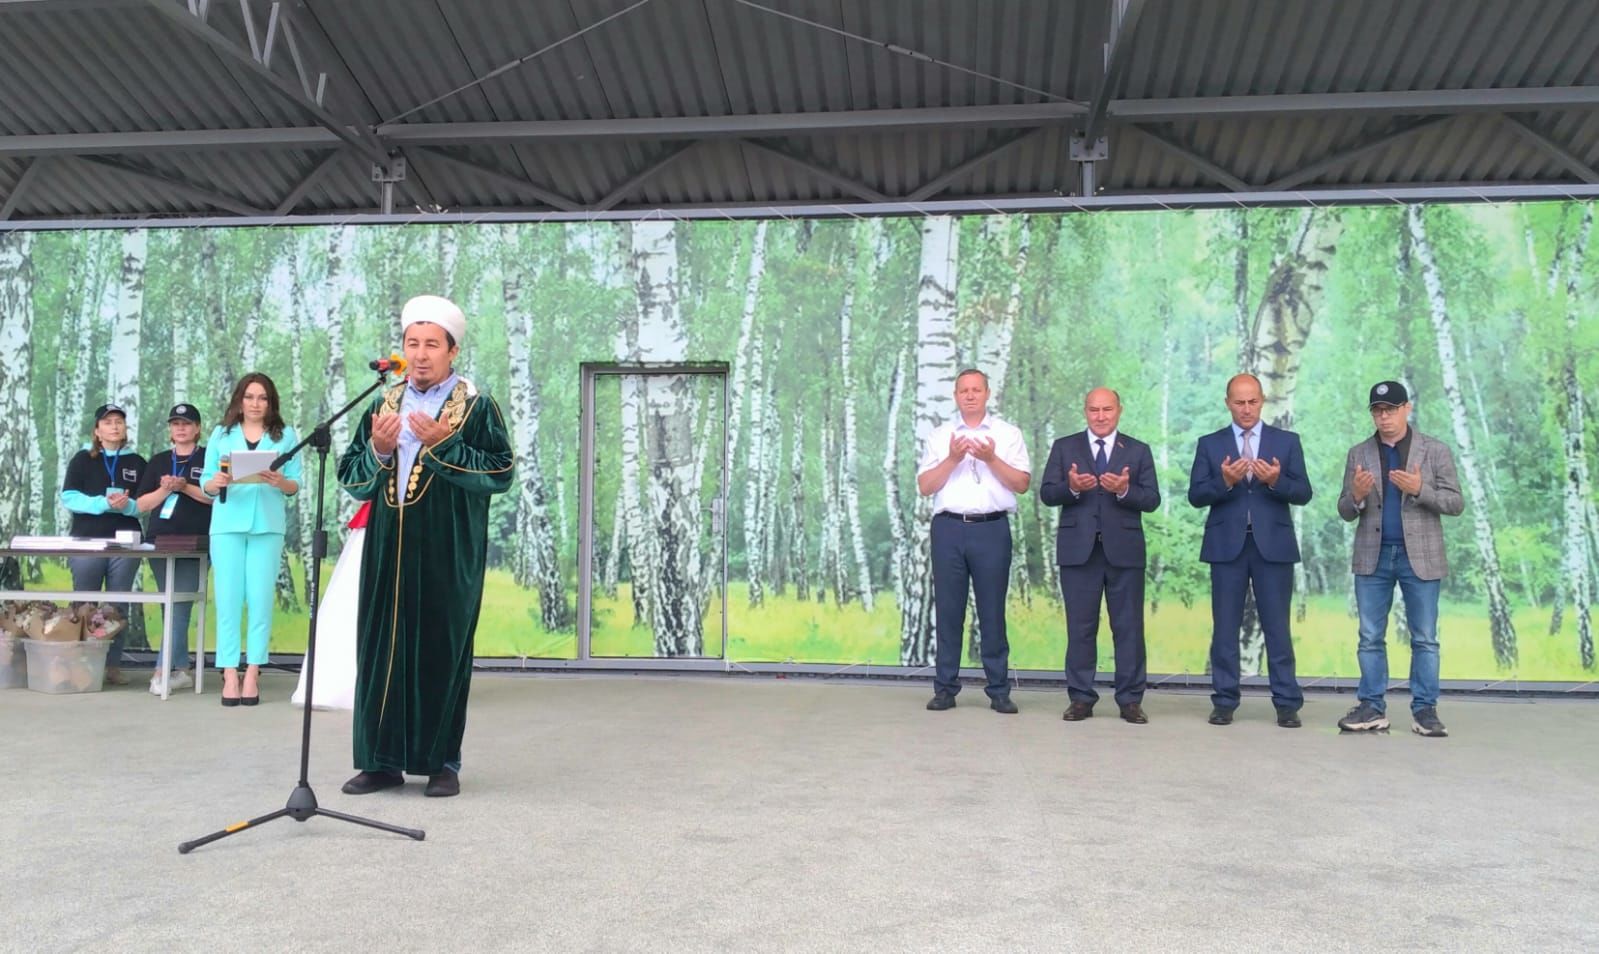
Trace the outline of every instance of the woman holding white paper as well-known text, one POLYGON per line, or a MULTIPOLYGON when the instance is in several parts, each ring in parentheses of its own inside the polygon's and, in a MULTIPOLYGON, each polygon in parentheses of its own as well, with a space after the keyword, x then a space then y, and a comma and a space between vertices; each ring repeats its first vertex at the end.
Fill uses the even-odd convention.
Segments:
POLYGON ((283 452, 299 442, 296 433, 282 419, 277 388, 267 375, 255 371, 242 377, 234 389, 221 423, 206 443, 206 458, 201 484, 206 493, 216 498, 211 520, 210 557, 214 573, 217 628, 216 661, 224 676, 222 706, 255 705, 259 702, 259 668, 267 662, 276 584, 286 525, 286 498, 298 492, 301 467, 298 456, 286 462, 280 471, 264 470, 250 474, 230 474, 231 456, 237 452, 283 452), (246 608, 248 615, 246 670, 241 681, 238 671, 241 653, 241 633, 246 608))

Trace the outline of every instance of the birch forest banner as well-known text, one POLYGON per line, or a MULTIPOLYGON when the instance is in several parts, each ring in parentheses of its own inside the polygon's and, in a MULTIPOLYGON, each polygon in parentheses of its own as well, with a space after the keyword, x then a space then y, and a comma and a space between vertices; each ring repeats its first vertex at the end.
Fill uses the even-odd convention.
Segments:
MULTIPOLYGON (((1373 430, 1363 400, 1372 382, 1397 377, 1412 386, 1416 425, 1454 448, 1468 509, 1445 525, 1450 561, 1440 627, 1445 678, 1591 681, 1599 519, 1593 488, 1599 372, 1598 262, 1591 204, 1544 204, 1126 213, 862 220, 197 229, 0 233, 0 534, 64 532, 68 520, 55 501, 66 460, 89 436, 91 408, 109 399, 128 408, 134 442, 146 455, 164 445, 164 411, 179 399, 199 406, 209 431, 240 374, 263 369, 280 385, 287 419, 304 430, 369 382, 365 361, 397 347, 399 305, 413 293, 444 293, 465 307, 470 330, 458 369, 499 398, 513 427, 519 464, 515 491, 497 499, 478 655, 569 659, 575 655, 581 361, 728 361, 730 660, 921 665, 932 658, 928 502, 914 493, 919 440, 953 413, 953 373, 970 364, 990 373, 996 411, 1024 429, 1038 476, 1053 438, 1082 429, 1082 395, 1102 383, 1124 396, 1123 431, 1153 445, 1165 503, 1146 519, 1150 671, 1203 674, 1209 636, 1208 569, 1198 559, 1204 515, 1185 503, 1195 439, 1225 424, 1224 381, 1237 370, 1256 371, 1267 387, 1266 421, 1300 431, 1316 496, 1301 514, 1295 634, 1302 676, 1356 676, 1350 528, 1335 512, 1345 450, 1373 430)), ((668 490, 715 484, 722 389, 631 387, 600 389, 592 649, 597 656, 715 654, 720 647, 718 564, 693 546, 712 532, 707 512, 661 503, 668 490)), ((1052 549, 1055 515, 1033 490, 1021 500, 1009 615, 1014 667, 1059 669, 1065 628, 1052 549)), ((302 649, 311 499, 303 494, 280 575, 274 650, 302 649)), ((63 566, 24 566, 34 584, 66 585, 63 566)), ((1406 671, 1405 640, 1394 639, 1396 672, 1406 671)), ((1258 636, 1245 659, 1260 669, 1258 636)))

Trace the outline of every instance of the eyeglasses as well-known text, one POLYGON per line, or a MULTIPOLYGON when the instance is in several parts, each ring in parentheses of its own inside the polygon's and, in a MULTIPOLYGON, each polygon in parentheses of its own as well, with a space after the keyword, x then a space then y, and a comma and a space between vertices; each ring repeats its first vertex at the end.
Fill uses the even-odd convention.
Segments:
POLYGON ((1403 412, 1406 409, 1404 405, 1397 406, 1391 405, 1377 405, 1369 408, 1370 412, 1373 417, 1384 417, 1403 412))

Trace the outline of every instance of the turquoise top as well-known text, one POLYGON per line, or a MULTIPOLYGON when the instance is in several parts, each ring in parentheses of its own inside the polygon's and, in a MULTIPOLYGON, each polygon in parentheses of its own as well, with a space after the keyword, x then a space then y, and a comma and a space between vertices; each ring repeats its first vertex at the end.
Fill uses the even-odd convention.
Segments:
MULTIPOLYGON (((286 495, 276 488, 260 483, 236 484, 229 485, 226 503, 218 499, 213 507, 210 528, 210 533, 286 533, 286 495)), ((206 443, 206 458, 201 478, 202 488, 219 472, 222 457, 232 452, 249 450, 241 424, 227 429, 216 427, 206 443)), ((255 450, 283 452, 299 442, 293 427, 285 426, 281 438, 274 440, 269 432, 264 433, 255 450)), ((298 483, 303 472, 298 454, 280 469, 283 476, 298 483)))

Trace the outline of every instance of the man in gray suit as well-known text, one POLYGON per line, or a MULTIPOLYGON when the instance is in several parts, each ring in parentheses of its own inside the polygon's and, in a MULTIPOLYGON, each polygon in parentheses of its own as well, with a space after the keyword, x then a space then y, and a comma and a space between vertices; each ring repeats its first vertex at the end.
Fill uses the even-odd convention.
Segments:
POLYGON ((1452 454, 1447 446, 1409 426, 1411 404, 1404 384, 1387 380, 1371 387, 1368 402, 1376 433, 1349 450, 1338 508, 1341 518, 1356 522, 1352 561, 1359 621, 1358 660, 1361 672, 1357 705, 1337 723, 1343 731, 1387 730, 1384 695, 1389 681, 1385 642, 1388 617, 1396 584, 1403 596, 1411 641, 1410 689, 1414 733, 1430 738, 1448 735, 1436 712, 1439 684, 1439 646, 1436 632, 1442 579, 1448 571, 1440 517, 1460 515, 1464 506, 1452 454))

